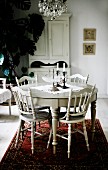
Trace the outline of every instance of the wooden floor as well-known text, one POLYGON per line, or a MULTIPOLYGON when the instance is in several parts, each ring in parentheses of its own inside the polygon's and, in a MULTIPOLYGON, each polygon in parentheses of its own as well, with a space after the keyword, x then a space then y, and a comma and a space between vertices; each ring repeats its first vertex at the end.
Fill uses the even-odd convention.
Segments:
MULTIPOLYGON (((1 160, 11 141, 14 136, 15 133, 18 127, 18 121, 19 123, 18 114, 18 110, 16 105, 13 105, 12 108, 12 114, 13 115, 9 116, 9 110, 8 106, 4 106, 0 105, 0 160, 1 160)), ((96 119, 97 117, 100 121, 105 134, 108 141, 108 99, 99 99, 98 98, 97 103, 96 110, 97 108, 96 119)), ((90 118, 90 108, 86 116, 86 118, 90 118)))

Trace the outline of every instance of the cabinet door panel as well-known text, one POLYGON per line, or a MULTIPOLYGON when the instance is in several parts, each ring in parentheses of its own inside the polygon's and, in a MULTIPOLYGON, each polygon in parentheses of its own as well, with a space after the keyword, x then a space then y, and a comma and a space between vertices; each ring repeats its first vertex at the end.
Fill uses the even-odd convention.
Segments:
POLYGON ((45 22, 45 27, 43 31, 41 36, 39 38, 38 42, 36 44, 37 50, 36 50, 34 55, 35 55, 37 59, 40 59, 41 56, 41 59, 44 59, 48 57, 47 52, 48 51, 47 48, 47 27, 45 22))
POLYGON ((66 53, 65 52, 65 38, 66 34, 65 36, 66 23, 63 21, 49 21, 48 24, 49 41, 49 45, 50 59, 59 59, 59 61, 61 57, 62 59, 64 58, 66 53))

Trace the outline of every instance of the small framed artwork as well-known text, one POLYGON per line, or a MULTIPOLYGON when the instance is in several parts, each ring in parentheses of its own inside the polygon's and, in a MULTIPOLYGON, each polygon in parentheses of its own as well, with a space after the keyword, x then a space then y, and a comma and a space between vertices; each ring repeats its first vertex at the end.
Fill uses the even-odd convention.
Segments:
POLYGON ((96 44, 94 43, 83 43, 83 55, 95 55, 96 49, 96 44))
POLYGON ((85 28, 83 31, 83 37, 84 41, 95 41, 96 39, 96 29, 92 28, 85 28))

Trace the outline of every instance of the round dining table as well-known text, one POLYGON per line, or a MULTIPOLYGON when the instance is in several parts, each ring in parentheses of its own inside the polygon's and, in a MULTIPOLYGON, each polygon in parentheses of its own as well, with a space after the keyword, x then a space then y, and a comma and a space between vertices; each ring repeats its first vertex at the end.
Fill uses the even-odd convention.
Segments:
MULTIPOLYGON (((52 141, 53 149, 53 154, 57 153, 56 152, 57 140, 56 135, 57 131, 58 119, 58 108, 65 107, 69 106, 68 105, 68 100, 70 88, 74 91, 82 89, 86 87, 92 88, 94 86, 86 84, 68 83, 70 84, 66 84, 66 88, 59 87, 55 88, 54 85, 50 84, 49 85, 35 84, 23 85, 21 88, 25 90, 31 89, 32 95, 35 100, 35 101, 37 105, 46 106, 46 105, 51 107, 52 115, 52 121, 53 139, 53 143, 52 141)), ((95 130, 95 126, 96 112, 96 108, 97 94, 98 90, 96 87, 91 98, 91 127, 92 139, 93 141, 95 130)))

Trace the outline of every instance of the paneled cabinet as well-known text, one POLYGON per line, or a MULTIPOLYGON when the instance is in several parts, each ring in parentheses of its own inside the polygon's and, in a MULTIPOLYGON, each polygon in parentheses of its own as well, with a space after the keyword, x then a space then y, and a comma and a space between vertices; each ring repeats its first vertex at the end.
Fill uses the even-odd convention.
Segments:
POLYGON ((58 60, 66 61, 68 65, 69 63, 69 31, 68 27, 69 27, 68 23, 65 21, 48 21, 48 38, 49 48, 49 52, 50 60, 53 61, 60 61, 58 60))
MULTIPOLYGON (((69 68, 69 19, 71 15, 72 14, 66 13, 57 18, 56 20, 52 21, 48 17, 44 17, 45 25, 45 27, 41 36, 39 39, 39 40, 36 45, 37 49, 34 55, 35 56, 29 56, 29 73, 35 69, 33 68, 31 68, 31 63, 35 61, 41 61, 47 64, 53 64, 59 61, 65 61, 69 68)), ((39 68, 35 68, 38 72, 39 72, 39 68)), ((46 71, 47 73, 47 69, 45 69, 46 71)), ((41 71, 41 67, 40 70, 41 71)), ((41 72, 39 73, 41 74, 41 72)), ((51 71, 51 68, 50 69, 51 71)), ((48 70, 49 72, 49 69, 48 70)))

